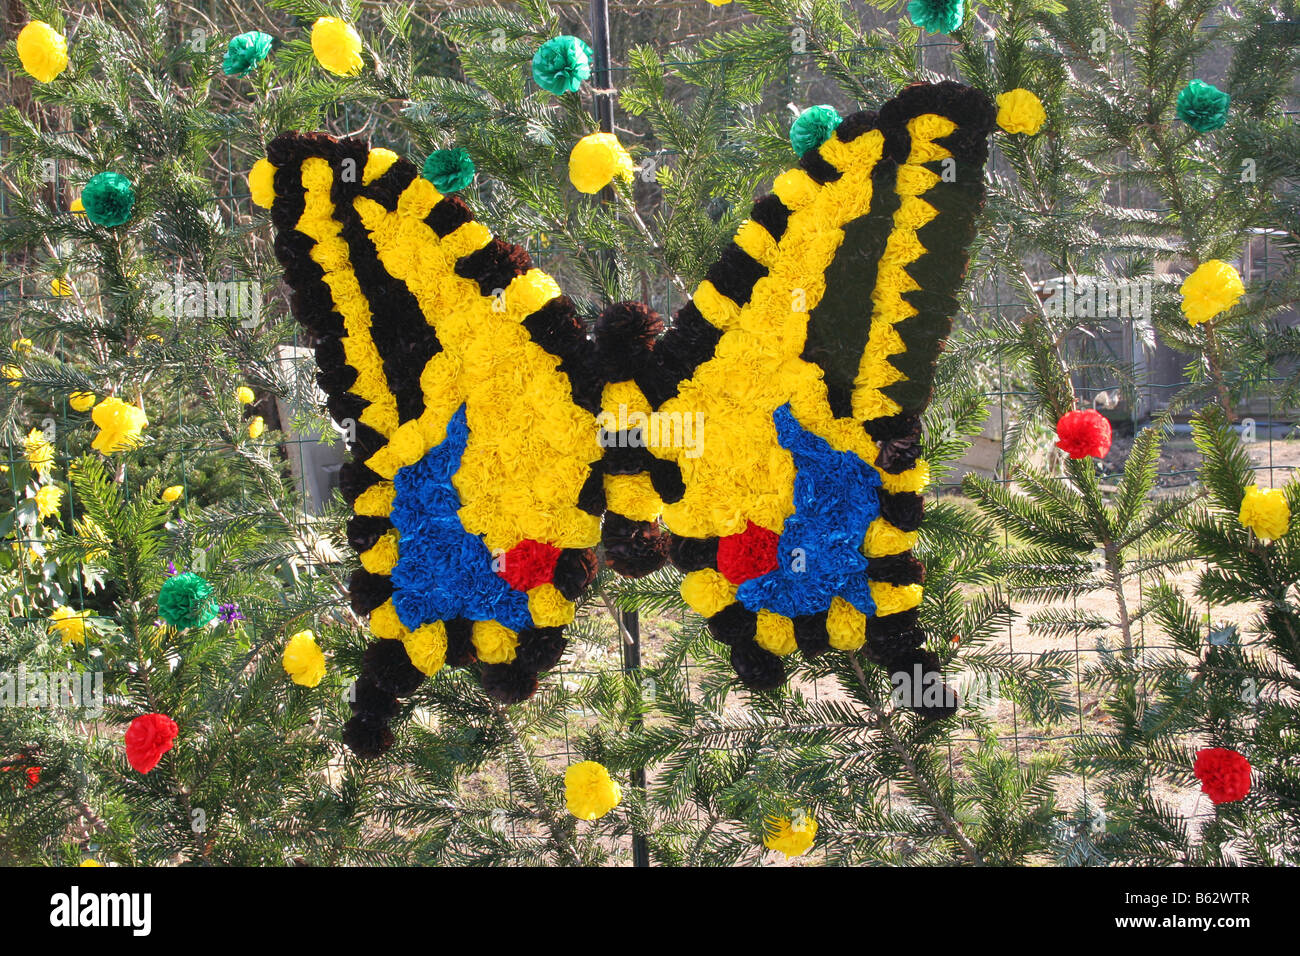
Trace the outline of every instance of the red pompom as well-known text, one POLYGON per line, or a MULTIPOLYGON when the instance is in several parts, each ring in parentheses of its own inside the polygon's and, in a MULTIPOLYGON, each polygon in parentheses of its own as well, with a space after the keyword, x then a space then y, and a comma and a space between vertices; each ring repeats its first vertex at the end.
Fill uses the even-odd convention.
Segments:
POLYGON ((529 539, 525 539, 501 556, 497 573, 513 588, 520 591, 527 591, 543 583, 551 582, 561 549, 549 544, 529 539))
POLYGON ((1216 804, 1240 800, 1249 792, 1251 781, 1251 765, 1245 757, 1234 750, 1223 748, 1209 748, 1198 751, 1194 766, 1194 775, 1202 781, 1202 790, 1216 804))
POLYGON ((125 748, 128 761, 136 771, 146 774, 156 767, 164 753, 171 748, 178 731, 177 724, 165 714, 151 713, 139 716, 132 721, 125 734, 125 748))
POLYGON ((1104 458, 1112 444, 1112 430, 1109 421, 1098 412, 1093 409, 1070 411, 1058 421, 1056 429, 1058 440, 1055 444, 1064 451, 1073 459, 1080 459, 1086 457, 1104 458))
POLYGON ((777 568, 777 550, 779 535, 750 521, 744 532, 719 538, 717 558, 717 569, 732 583, 738 585, 749 579, 760 576, 777 568))
POLYGON ((26 785, 26 789, 33 789, 40 781, 40 776, 42 768, 38 766, 29 766, 26 770, 28 781, 26 785))

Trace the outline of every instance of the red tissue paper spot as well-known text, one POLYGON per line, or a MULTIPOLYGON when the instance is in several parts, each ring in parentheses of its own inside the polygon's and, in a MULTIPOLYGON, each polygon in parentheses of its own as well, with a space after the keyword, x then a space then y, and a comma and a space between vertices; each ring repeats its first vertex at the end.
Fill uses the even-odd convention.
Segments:
POLYGON ((749 579, 760 576, 777 568, 777 549, 779 538, 777 534, 750 521, 744 532, 720 538, 718 546, 717 569, 733 584, 738 585, 749 579))
POLYGON ((1245 757, 1234 750, 1223 748, 1209 748, 1198 751, 1194 766, 1194 775, 1202 781, 1202 790, 1216 804, 1240 800, 1249 792, 1251 783, 1251 765, 1245 757))
POLYGON ((40 777, 42 769, 40 766, 30 766, 25 769, 28 780, 26 785, 26 789, 33 789, 40 781, 40 777))
POLYGON ((1092 409, 1068 412, 1057 422, 1057 445, 1073 459, 1088 457, 1104 458, 1112 444, 1112 430, 1109 421, 1098 412, 1092 409))
POLYGON ((560 549, 550 544, 529 539, 525 539, 500 556, 498 574, 513 588, 520 591, 527 591, 541 584, 552 581, 560 549))
POLYGON ((127 758, 133 768, 143 774, 150 772, 159 762, 163 754, 171 748, 178 731, 177 724, 165 714, 152 713, 139 716, 132 721, 125 734, 125 746, 127 758))

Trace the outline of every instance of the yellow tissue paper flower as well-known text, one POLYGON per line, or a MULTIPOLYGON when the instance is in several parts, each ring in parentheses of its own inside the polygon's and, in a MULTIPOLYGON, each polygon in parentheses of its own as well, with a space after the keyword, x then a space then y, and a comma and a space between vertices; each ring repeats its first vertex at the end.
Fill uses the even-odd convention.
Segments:
POLYGON ((830 645, 839 650, 856 650, 865 643, 865 635, 866 615, 842 598, 836 595, 832 600, 827 616, 826 626, 830 645))
POLYGON ((173 503, 181 497, 183 493, 183 487, 180 485, 167 486, 162 492, 161 495, 164 500, 169 503, 173 503))
POLYGON ((255 399, 252 389, 246 386, 240 386, 236 392, 236 396, 239 403, 244 405, 248 405, 253 403, 255 399))
POLYGON ((528 606, 534 624, 539 627, 561 627, 573 622, 576 608, 575 604, 567 599, 553 584, 544 583, 528 590, 528 606))
POLYGON ((1270 542, 1279 538, 1287 533, 1289 526, 1290 511, 1284 492, 1280 489, 1261 489, 1254 484, 1246 489, 1240 509, 1238 519, 1241 524, 1252 531, 1263 541, 1270 542))
POLYGON ((13 340, 11 344, 11 351, 16 355, 24 355, 28 354, 32 351, 33 345, 32 341, 26 337, 13 340))
POLYGON ((785 656, 796 650, 797 646, 794 634, 794 624, 791 618, 765 610, 759 610, 757 617, 755 639, 758 644, 766 650, 779 656, 785 656))
POLYGON ((703 569, 688 573, 682 580, 680 591, 687 605, 704 617, 710 617, 716 614, 735 601, 737 587, 721 573, 713 569, 703 569))
POLYGON ((51 280, 50 286, 52 295, 56 297, 67 297, 71 296, 73 291, 71 285, 63 277, 56 277, 51 280))
POLYGON ((295 683, 307 687, 316 687, 324 677, 326 666, 324 654, 316 642, 314 633, 310 630, 303 630, 291 636, 283 653, 282 663, 285 671, 295 683))
POLYGON ((1179 291, 1182 296, 1181 309, 1191 325, 1200 324, 1233 307, 1246 291, 1241 278, 1234 266, 1219 260, 1210 260, 1199 265, 1184 281, 1179 291))
POLYGON ((32 428, 24 440, 24 455, 29 466, 41 477, 47 477, 53 469, 55 454, 54 447, 41 430, 32 428))
POLYGON ((58 486, 48 484, 42 486, 35 492, 34 499, 37 505, 38 516, 42 519, 56 515, 63 497, 63 492, 58 486))
POLYGON ((70 211, 77 214, 84 214, 84 204, 79 195, 70 203, 70 211))
POLYGON ((411 664, 427 676, 431 676, 444 666, 447 648, 447 640, 445 626, 440 620, 421 625, 417 630, 408 634, 401 638, 411 664))
POLYGON ((263 208, 271 208, 275 197, 274 186, 274 176, 277 168, 266 158, 261 158, 256 161, 249 173, 247 179, 251 200, 257 205, 263 208))
POLYGON ((20 386, 22 381, 22 371, 20 367, 11 364, 7 364, 0 368, 0 373, 7 381, 10 387, 16 388, 20 386))
POLYGON ((94 859, 85 859, 79 865, 79 867, 104 867, 104 864, 94 859))
POLYGON ((594 194, 610 184, 615 177, 630 180, 635 170, 632 159, 613 133, 592 133, 579 141, 571 152, 569 162, 570 179, 575 188, 584 193, 594 194))
POLYGON ((998 110, 996 121, 1001 128, 1009 133, 1037 134, 1046 120, 1046 114, 1038 97, 1032 92, 1021 87, 998 95, 996 99, 998 110))
POLYGON ((247 432, 250 438, 255 440, 261 436, 265 430, 265 423, 262 416, 255 416, 247 422, 247 432))
POLYGON ((27 24, 17 37, 17 51, 24 70, 42 83, 49 83, 66 69, 68 62, 66 38, 44 21, 32 21, 27 24))
POLYGON ((519 636, 515 632, 495 621, 486 620, 473 622, 471 638, 476 649, 478 658, 481 662, 491 664, 511 662, 515 659, 519 636))
POLYGON ((87 411, 93 407, 96 401, 96 395, 92 392, 78 391, 69 394, 69 404, 75 411, 82 412, 87 411))
POLYGON ((316 20, 311 30, 311 46, 318 63, 326 70, 337 75, 351 75, 360 71, 363 66, 361 38, 352 25, 338 18, 326 16, 316 20))
POLYGON ((801 856, 813 845, 818 827, 815 819, 808 815, 798 815, 795 821, 785 818, 769 817, 765 825, 766 834, 763 841, 766 847, 781 852, 790 858, 801 856))
POLYGON ((53 612, 50 617, 49 633, 59 635, 64 644, 73 643, 80 643, 84 644, 86 631, 85 620, 91 613, 87 610, 77 611, 65 606, 59 606, 53 612))
POLYGON ((106 397, 93 408, 92 419, 101 430, 92 443, 92 447, 106 455, 125 449, 138 442, 141 432, 149 423, 143 410, 116 397, 106 397))
POLYGON ((565 793, 566 807, 573 816, 583 820, 593 820, 602 817, 621 802, 621 789, 618 783, 611 779, 606 768, 595 761, 584 761, 568 766, 565 775, 565 793))

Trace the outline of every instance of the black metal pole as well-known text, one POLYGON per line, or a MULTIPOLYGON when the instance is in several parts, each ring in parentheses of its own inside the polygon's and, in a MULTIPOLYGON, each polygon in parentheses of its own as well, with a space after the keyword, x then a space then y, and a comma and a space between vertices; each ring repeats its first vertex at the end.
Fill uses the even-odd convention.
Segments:
MULTIPOLYGON (((597 92, 594 98, 595 114, 602 132, 612 133, 614 129, 611 64, 611 51, 608 0, 590 0, 589 16, 595 60, 593 78, 597 92)), ((622 660, 624 672, 633 676, 640 672, 641 665, 639 618, 637 611, 620 611, 622 660)), ((634 833, 632 840, 633 865, 640 867, 649 866, 648 845, 644 834, 634 833)), ((632 782, 644 792, 646 784, 645 767, 638 767, 632 771, 632 782)), ((601 193, 603 202, 612 199, 611 186, 601 193)), ((641 717, 633 716, 632 725, 634 729, 641 725, 641 717)))

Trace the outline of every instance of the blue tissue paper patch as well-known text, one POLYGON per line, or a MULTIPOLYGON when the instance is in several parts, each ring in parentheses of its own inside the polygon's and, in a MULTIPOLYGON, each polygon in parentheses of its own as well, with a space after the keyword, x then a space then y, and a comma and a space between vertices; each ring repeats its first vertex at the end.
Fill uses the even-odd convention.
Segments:
POLYGON ((835 451, 826 440, 802 428, 787 403, 774 411, 773 418, 781 445, 792 454, 796 470, 793 494, 795 511, 785 522, 779 538, 776 569, 740 584, 736 595, 744 606, 755 611, 763 609, 790 617, 815 614, 828 609, 834 596, 839 596, 870 617, 876 611, 868 585, 867 560, 861 549, 869 524, 879 515, 880 476, 873 467, 854 453, 835 451))
POLYGON ((399 469, 394 479, 395 495, 390 519, 400 535, 398 561, 391 573, 394 606, 402 624, 412 631, 427 622, 450 619, 495 620, 516 632, 532 625, 526 594, 510 587, 492 568, 493 556, 481 538, 464 530, 458 514, 462 502, 451 480, 459 468, 469 434, 463 404, 450 419, 444 440, 427 452, 418 463, 399 469))

